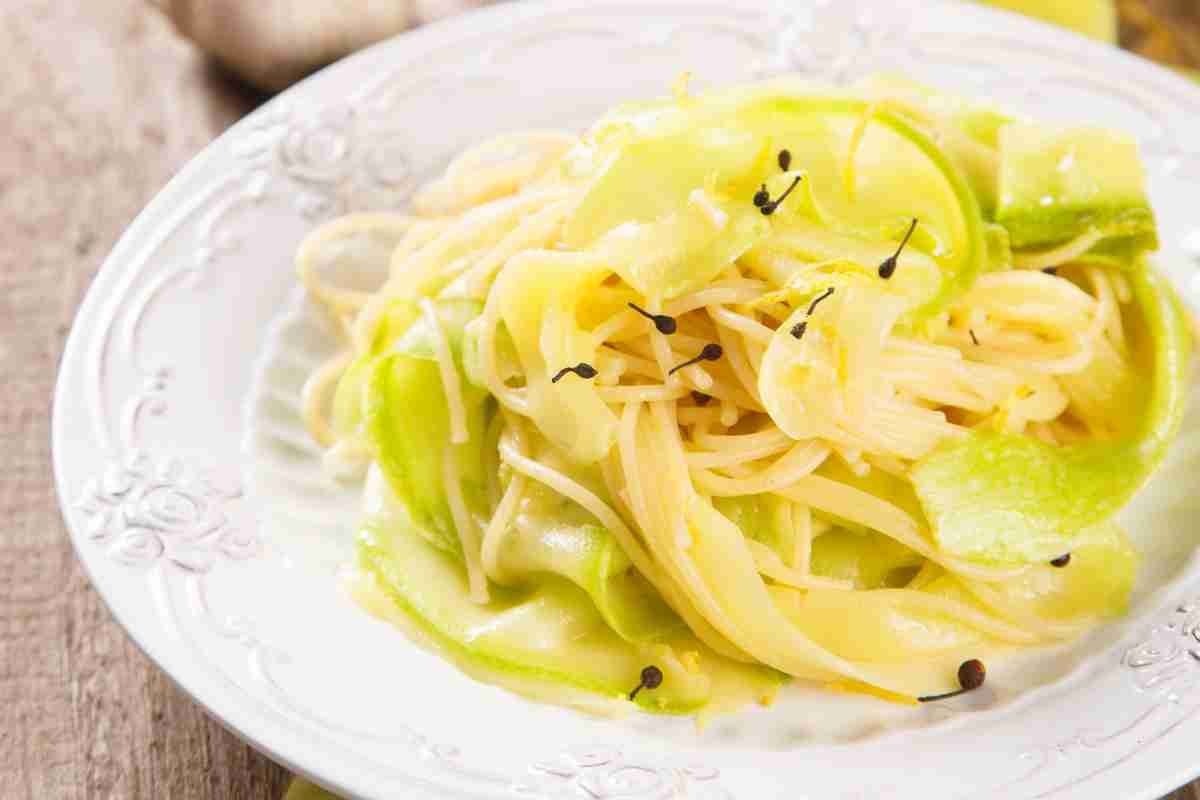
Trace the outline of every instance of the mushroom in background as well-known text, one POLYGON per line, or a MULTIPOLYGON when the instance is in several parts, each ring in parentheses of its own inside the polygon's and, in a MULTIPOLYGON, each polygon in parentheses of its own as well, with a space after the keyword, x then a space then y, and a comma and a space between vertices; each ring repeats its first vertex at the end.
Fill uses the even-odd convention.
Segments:
POLYGON ((347 54, 419 24, 486 4, 489 0, 254 0, 149 0, 171 19, 178 31, 253 86, 276 92, 319 68, 347 54))

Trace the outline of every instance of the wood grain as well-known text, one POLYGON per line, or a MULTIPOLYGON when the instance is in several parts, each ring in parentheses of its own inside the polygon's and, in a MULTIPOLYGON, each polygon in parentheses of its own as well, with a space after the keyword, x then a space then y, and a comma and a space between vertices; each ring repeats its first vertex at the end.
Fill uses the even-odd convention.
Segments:
MULTIPOLYGON (((49 455, 49 408, 57 362, 76 307, 100 263, 128 223, 178 167, 259 100, 212 69, 141 0, 6 0, 0 6, 0 41, 6 61, 0 80, 0 350, 0 452, 4 456, 0 495, 0 689, 0 796, 20 800, 127 798, 133 800, 278 800, 287 784, 287 773, 216 725, 149 663, 118 628, 76 565, 56 506, 49 455)), ((1187 58, 1185 43, 1165 44, 1146 26, 1129 31, 1174 57, 1187 58)), ((1200 800, 1195 787, 1174 793, 1171 800, 1200 800)))
POLYGON ((1121 45, 1147 58, 1169 65, 1189 70, 1194 76, 1200 65, 1200 4, 1192 0, 1118 0, 1121 45))
POLYGON ((69 798, 279 799, 288 775, 215 724, 149 663, 118 628, 77 567, 58 513, 50 471, 48 410, 58 358, 75 309, 104 255, 144 204, 186 160, 257 101, 214 72, 139 0, 5 0, 0 11, 0 42, 6 55, 0 88, 0 350, 0 451, 5 456, 0 494, 0 712, 0 796, 22 800, 69 798))

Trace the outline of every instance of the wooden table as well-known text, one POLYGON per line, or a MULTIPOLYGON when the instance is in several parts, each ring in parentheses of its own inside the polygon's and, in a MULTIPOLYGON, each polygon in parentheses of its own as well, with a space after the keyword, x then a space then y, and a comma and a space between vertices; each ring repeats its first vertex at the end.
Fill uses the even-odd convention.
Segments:
MULTIPOLYGON (((216 725, 135 649, 80 572, 58 513, 50 467, 48 409, 59 356, 74 312, 99 264, 140 209, 190 157, 261 99, 212 69, 141 0, 4 0, 0 9, 0 42, 6 58, 0 74, 0 343, 0 450, 4 457, 0 512, 6 526, 0 540, 0 796, 23 800, 126 798, 133 800, 278 800, 287 784, 287 773, 216 725)), ((1199 784, 1172 797, 1200 800, 1199 784)))

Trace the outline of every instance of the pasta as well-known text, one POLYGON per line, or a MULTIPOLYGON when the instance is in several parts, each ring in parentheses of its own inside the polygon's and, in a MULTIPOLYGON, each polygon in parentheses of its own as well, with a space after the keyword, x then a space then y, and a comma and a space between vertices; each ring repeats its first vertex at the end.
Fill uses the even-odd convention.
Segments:
MULTIPOLYGON (((466 152, 417 197, 412 214, 354 214, 316 229, 299 248, 300 279, 345 333, 345 350, 315 372, 305 391, 304 418, 315 439, 340 458, 377 464, 413 528, 462 566, 468 597, 506 631, 523 586, 595 638, 594 613, 619 652, 682 665, 680 653, 706 653, 712 680, 704 703, 717 700, 718 674, 766 674, 859 685, 901 699, 945 689, 962 649, 1067 639, 1114 611, 1107 599, 1127 594, 1134 556, 1124 536, 1100 519, 1065 511, 1052 532, 1010 510, 1017 534, 950 524, 955 488, 943 475, 947 458, 977 459, 982 447, 1044 447, 1043 457, 1127 438, 1139 380, 1160 381, 1169 406, 1176 388, 1147 354, 1176 328, 1155 322, 1154 299, 1164 295, 1138 256, 1121 267, 1094 255, 1130 231, 1091 224, 1042 246, 1016 245, 1034 226, 985 198, 923 129, 950 129, 1005 176, 1009 119, 979 111, 1002 138, 969 139, 961 118, 913 105, 874 86, 843 97, 769 85, 616 110, 583 137, 542 131, 504 136, 466 152), (390 275, 376 292, 337 286, 319 272, 322 252, 355 237, 386 243, 390 275), (778 131, 738 152, 755 125, 793 125, 793 139, 778 131), (1090 567, 1069 574, 1047 563, 1059 547, 1090 567), (889 663, 929 663, 921 681, 889 663), (857 619, 863 639, 851 645, 840 630, 857 619), (911 204, 912 223, 895 224, 911 204), (914 625, 929 636, 905 638, 914 625)), ((629 693, 647 708, 663 710, 696 688, 681 668, 658 687, 629 693)), ((367 566, 387 557, 378 525, 363 547, 367 566)), ((984 467, 987 479, 958 472, 972 492, 987 492, 1002 468, 984 467)), ((558 663, 555 656, 513 645, 528 664, 558 663)), ((1136 481, 1123 475, 1106 483, 1118 497, 1136 481)))

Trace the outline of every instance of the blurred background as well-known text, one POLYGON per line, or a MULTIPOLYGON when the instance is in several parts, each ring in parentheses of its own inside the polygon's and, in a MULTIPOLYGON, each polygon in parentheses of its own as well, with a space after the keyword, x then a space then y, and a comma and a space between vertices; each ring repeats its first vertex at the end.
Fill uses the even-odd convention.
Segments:
MULTIPOLYGON (((0 299, 0 437, 5 476, 0 485, 0 663, 0 796, 22 800, 113 798, 192 800, 277 800, 288 791, 290 775, 213 723, 142 656, 113 621, 78 569, 59 516, 50 469, 48 410, 57 364, 76 307, 103 259, 138 212, 183 164, 232 123, 276 92, 321 65, 407 28, 484 4, 485 0, 4 0, 0 5, 0 49, 6 55, 0 85, 0 299)), ((1200 80, 1200 0, 986 0, 1127 48, 1200 80)), ((1172 794, 1176 800, 1200 800, 1200 787, 1172 794)), ((298 783, 290 798, 321 796, 298 783)))

